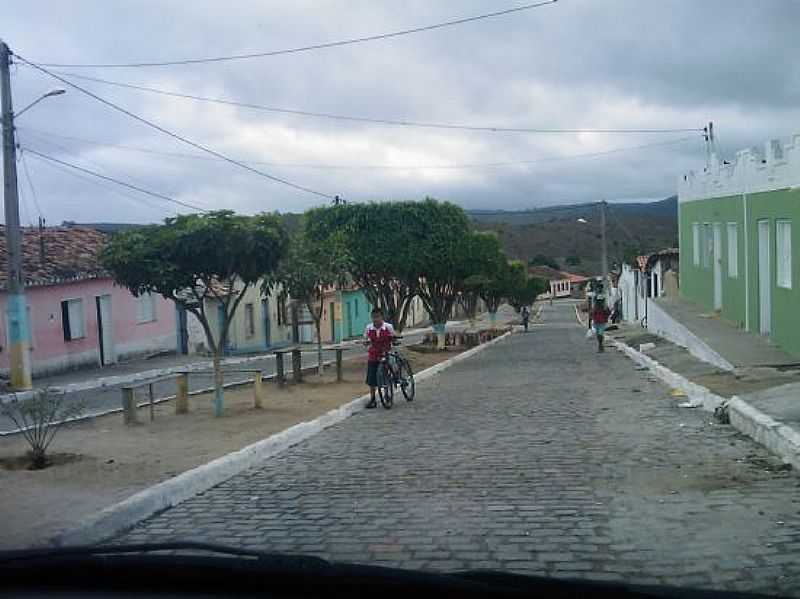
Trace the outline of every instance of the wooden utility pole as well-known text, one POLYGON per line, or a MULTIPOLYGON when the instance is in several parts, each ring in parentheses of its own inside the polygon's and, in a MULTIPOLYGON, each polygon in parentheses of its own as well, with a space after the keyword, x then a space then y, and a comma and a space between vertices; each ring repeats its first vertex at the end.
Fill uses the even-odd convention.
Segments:
POLYGON ((8 319, 8 332, 10 367, 10 384, 12 389, 19 390, 30 389, 32 385, 29 353, 30 337, 24 282, 22 256, 22 235, 20 225, 16 162, 16 151, 10 77, 11 52, 7 45, 0 39, 0 96, 2 96, 2 121, 5 229, 7 256, 6 308, 8 319))

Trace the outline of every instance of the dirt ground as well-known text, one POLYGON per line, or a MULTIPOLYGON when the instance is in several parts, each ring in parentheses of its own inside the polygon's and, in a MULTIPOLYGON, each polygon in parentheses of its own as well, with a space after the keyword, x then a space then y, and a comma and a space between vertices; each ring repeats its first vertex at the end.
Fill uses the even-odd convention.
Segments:
MULTIPOLYGON (((150 421, 148 408, 139 409, 140 426, 128 427, 123 424, 121 413, 104 416, 63 427, 50 449, 53 465, 38 471, 24 469, 27 445, 20 434, 0 439, 0 548, 18 548, 44 542, 58 532, 76 526, 82 519, 143 489, 304 421, 310 420, 365 393, 364 377, 365 357, 344 361, 344 382, 335 383, 335 371, 329 369, 321 379, 316 375, 306 375, 304 383, 280 389, 275 383, 264 383, 264 409, 254 409, 252 386, 226 390, 225 416, 213 418, 210 394, 191 396, 189 415, 175 415, 173 401, 156 405, 154 421, 150 421)), ((454 356, 455 352, 424 354, 406 351, 416 372, 454 356)))

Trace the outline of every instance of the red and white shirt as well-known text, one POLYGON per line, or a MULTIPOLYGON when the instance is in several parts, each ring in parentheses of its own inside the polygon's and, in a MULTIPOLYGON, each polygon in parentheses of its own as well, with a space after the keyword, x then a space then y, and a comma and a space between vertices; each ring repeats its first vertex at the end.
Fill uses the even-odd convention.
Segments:
POLYGON ((394 334, 394 329, 392 325, 385 321, 381 327, 376 327, 370 322, 366 327, 364 336, 370 343, 368 351, 368 361, 378 361, 386 353, 391 349, 392 341, 394 334))

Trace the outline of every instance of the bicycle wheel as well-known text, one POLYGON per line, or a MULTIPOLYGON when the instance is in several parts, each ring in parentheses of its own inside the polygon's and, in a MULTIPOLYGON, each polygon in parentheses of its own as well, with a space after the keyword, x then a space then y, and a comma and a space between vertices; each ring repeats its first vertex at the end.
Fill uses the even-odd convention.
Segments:
POLYGON ((402 359, 399 363, 398 368, 400 385, 402 393, 407 401, 412 401, 415 396, 415 384, 413 372, 410 364, 407 359, 402 359))
POLYGON ((382 406, 386 409, 392 409, 394 390, 392 376, 388 366, 385 362, 380 364, 377 373, 377 390, 382 406))

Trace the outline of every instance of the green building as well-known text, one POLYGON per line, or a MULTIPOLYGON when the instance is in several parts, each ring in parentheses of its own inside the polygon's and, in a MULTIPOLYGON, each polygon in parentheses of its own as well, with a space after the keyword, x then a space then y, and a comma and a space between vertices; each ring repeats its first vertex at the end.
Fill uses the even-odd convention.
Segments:
POLYGON ((342 339, 349 339, 363 335, 365 329, 368 323, 371 322, 371 314, 372 306, 367 299, 363 291, 359 289, 353 290, 341 290, 342 319, 342 339))
POLYGON ((767 143, 764 151, 754 148, 738 152, 733 163, 721 162, 713 156, 703 173, 688 173, 679 183, 680 291, 682 296, 720 314, 722 318, 743 329, 769 336, 774 343, 790 353, 800 355, 800 133, 786 146, 775 140, 767 143))

